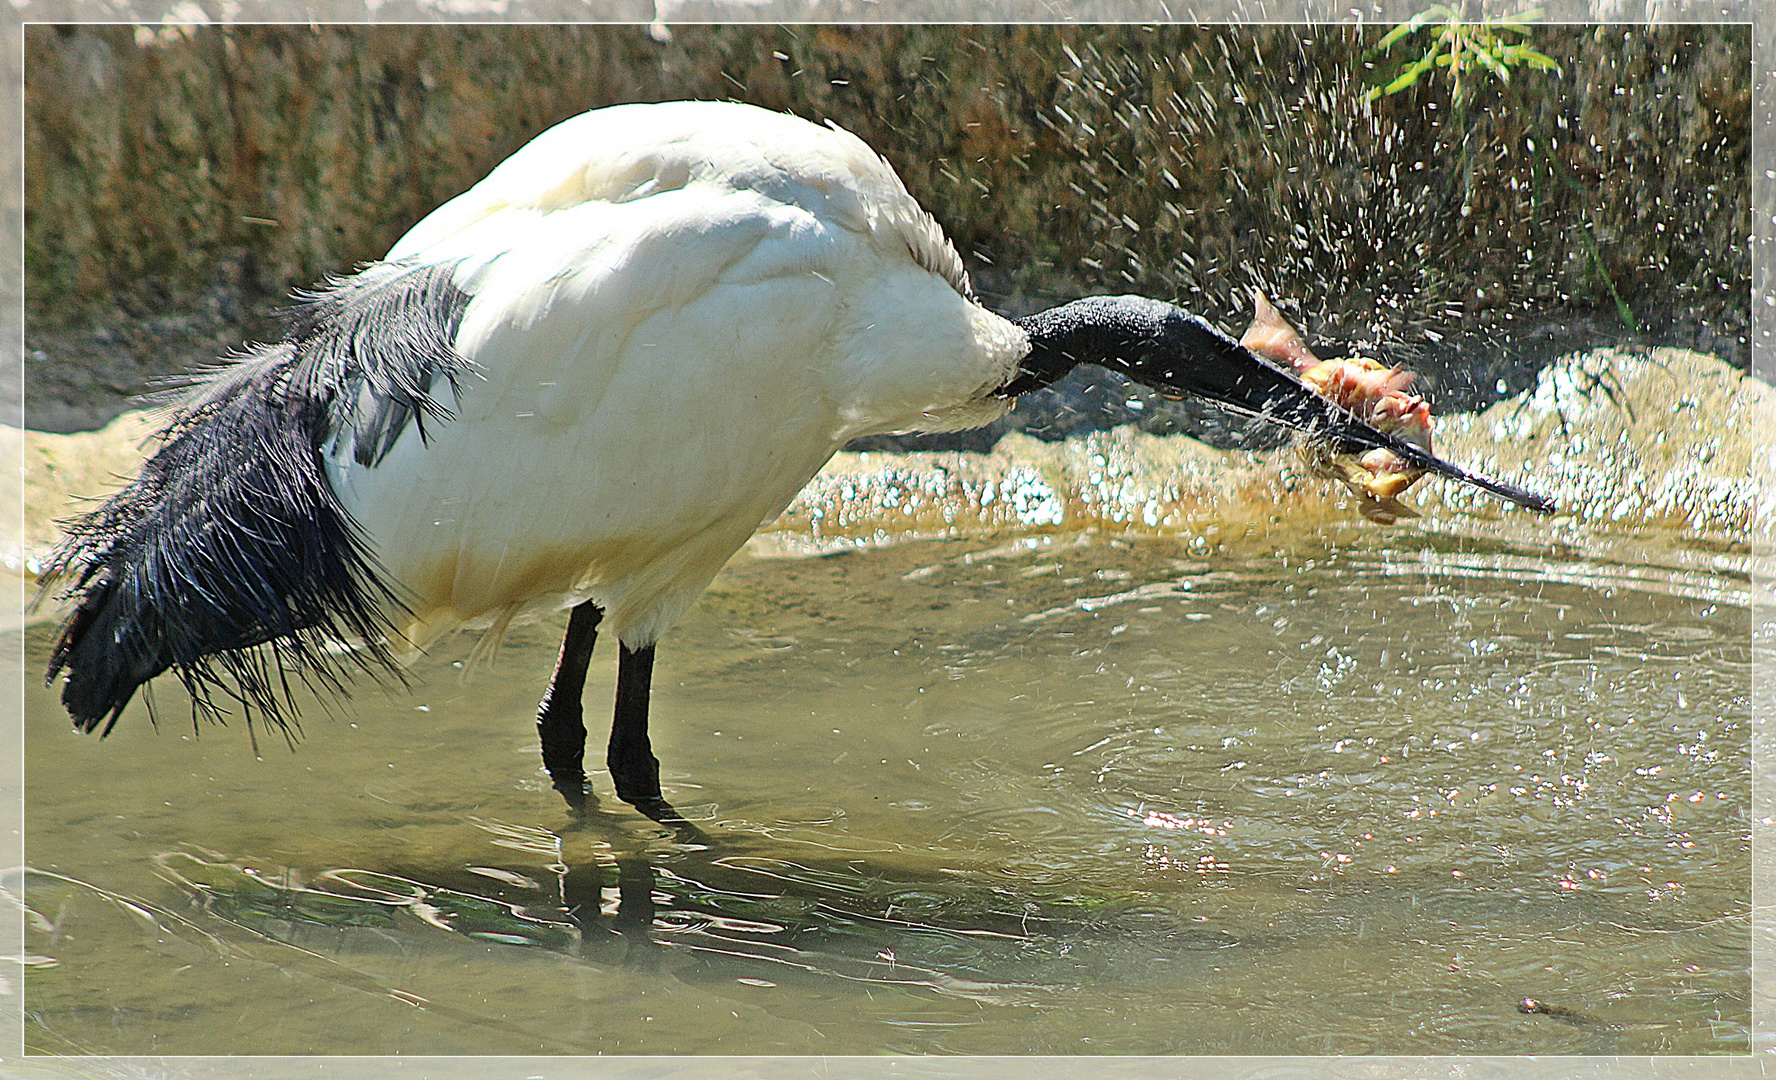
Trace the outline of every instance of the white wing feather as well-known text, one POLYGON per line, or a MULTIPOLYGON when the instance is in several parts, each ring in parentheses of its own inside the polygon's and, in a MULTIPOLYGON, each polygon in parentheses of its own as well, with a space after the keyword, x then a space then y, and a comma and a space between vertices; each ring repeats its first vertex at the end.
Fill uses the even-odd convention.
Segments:
POLYGON ((409 593, 416 644, 458 625, 493 625, 591 598, 606 608, 606 624, 633 647, 666 631, 759 524, 775 516, 845 440, 869 431, 941 427, 991 418, 1001 406, 991 391, 1008 381, 1028 345, 1021 331, 971 301, 954 252, 882 160, 854 137, 746 106, 688 103, 590 113, 545 132, 475 187, 423 220, 390 251, 389 259, 461 263, 457 282, 470 296, 456 346, 477 367, 454 416, 421 439, 410 430, 378 466, 358 466, 347 451, 329 461, 334 483, 391 574, 409 593))

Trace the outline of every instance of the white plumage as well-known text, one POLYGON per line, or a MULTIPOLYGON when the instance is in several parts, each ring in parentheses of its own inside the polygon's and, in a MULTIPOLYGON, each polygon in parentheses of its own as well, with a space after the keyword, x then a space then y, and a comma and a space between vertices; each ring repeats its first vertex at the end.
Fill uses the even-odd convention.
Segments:
POLYGON ((415 641, 461 625, 485 625, 593 599, 626 645, 648 645, 668 629, 758 526, 772 519, 838 448, 862 433, 980 425, 1005 408, 991 393, 1008 382, 1029 346, 1024 331, 972 301, 959 257, 882 159, 853 135, 740 104, 677 103, 609 108, 566 121, 533 140, 474 187, 422 220, 389 252, 389 262, 458 262, 456 284, 470 296, 455 347, 474 366, 453 418, 421 440, 405 437, 374 467, 335 453, 329 474, 391 576, 412 592, 415 641))

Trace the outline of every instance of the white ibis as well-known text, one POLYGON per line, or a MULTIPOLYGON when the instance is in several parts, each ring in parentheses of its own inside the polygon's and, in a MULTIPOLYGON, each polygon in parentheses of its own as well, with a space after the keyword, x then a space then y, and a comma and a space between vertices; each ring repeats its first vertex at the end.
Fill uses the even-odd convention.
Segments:
POLYGON ((1349 452, 1385 447, 1406 462, 1545 511, 1539 496, 1465 472, 1363 422, 1201 320, 1169 304, 1137 297, 1084 298, 1013 322, 980 306, 956 251, 880 156, 847 132, 741 104, 685 102, 597 109, 545 131, 476 185, 420 221, 383 259, 298 298, 282 340, 227 363, 192 385, 137 480, 70 529, 51 566, 76 603, 52 656, 48 678, 67 672, 62 699, 78 729, 108 733, 140 685, 171 669, 205 711, 218 692, 283 723, 290 672, 338 690, 349 668, 394 665, 397 651, 458 627, 501 629, 513 620, 571 607, 565 643, 537 719, 546 770, 570 804, 584 804, 582 685, 599 628, 620 640, 615 716, 606 760, 619 798, 666 818, 646 725, 654 646, 757 527, 773 518, 840 447, 861 434, 978 426, 1082 362, 1106 365, 1170 397, 1191 396, 1302 431, 1349 452))

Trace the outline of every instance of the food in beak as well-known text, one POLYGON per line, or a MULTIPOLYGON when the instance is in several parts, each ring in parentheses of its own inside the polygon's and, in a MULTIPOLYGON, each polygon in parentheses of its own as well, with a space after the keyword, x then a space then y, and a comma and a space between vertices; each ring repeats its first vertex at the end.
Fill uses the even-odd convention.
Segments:
MULTIPOLYGON (((1290 365, 1304 384, 1372 426, 1431 453, 1431 416, 1427 402, 1406 390, 1415 378, 1414 373, 1361 356, 1320 361, 1297 332, 1262 294, 1253 289, 1254 317, 1239 344, 1273 361, 1290 365)), ((1359 497, 1359 510, 1364 516, 1384 524, 1417 514, 1396 500, 1425 472, 1384 449, 1371 449, 1355 455, 1337 453, 1323 441, 1303 440, 1296 444, 1307 466, 1318 475, 1340 481, 1359 497)))

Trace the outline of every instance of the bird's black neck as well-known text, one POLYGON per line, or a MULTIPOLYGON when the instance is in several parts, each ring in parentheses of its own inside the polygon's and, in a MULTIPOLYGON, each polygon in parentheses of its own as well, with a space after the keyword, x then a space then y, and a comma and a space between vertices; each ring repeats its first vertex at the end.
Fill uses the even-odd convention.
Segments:
POLYGON ((1084 298, 1016 320, 1030 337, 1031 351, 1020 365, 1019 375, 1001 391, 1012 396, 1051 385, 1080 364, 1098 364, 1172 398, 1195 397, 1293 428, 1340 434, 1345 418, 1303 388, 1293 376, 1254 354, 1204 320, 1168 303, 1136 296, 1084 298))

